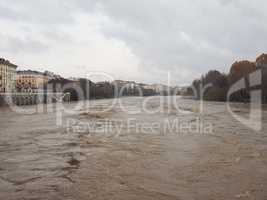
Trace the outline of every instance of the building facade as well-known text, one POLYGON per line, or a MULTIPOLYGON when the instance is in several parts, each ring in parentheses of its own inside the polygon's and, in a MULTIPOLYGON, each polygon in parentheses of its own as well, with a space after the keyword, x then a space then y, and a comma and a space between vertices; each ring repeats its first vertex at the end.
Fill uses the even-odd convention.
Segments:
POLYGON ((44 73, 36 71, 28 70, 24 70, 26 71, 17 71, 16 82, 16 88, 18 92, 35 93, 43 91, 44 86, 47 84, 50 79, 51 78, 44 73))
POLYGON ((9 62, 9 61, 2 58, 0 58, 0 93, 10 93, 15 92, 16 88, 16 70, 17 66, 16 65, 9 62))

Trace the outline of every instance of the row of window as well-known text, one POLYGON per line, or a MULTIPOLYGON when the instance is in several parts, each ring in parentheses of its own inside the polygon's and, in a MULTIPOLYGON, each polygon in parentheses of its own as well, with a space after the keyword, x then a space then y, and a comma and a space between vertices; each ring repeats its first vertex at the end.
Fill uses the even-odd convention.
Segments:
POLYGON ((10 68, 10 67, 4 65, 0 65, 0 92, 2 92, 11 91, 15 89, 15 76, 16 72, 14 68, 10 68))

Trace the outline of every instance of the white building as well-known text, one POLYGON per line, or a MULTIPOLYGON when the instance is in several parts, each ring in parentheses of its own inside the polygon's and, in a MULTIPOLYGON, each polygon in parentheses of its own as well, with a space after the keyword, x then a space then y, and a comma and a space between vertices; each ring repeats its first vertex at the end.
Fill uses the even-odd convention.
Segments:
POLYGON ((2 58, 0 58, 0 93, 8 93, 15 92, 16 74, 16 70, 17 66, 9 62, 9 61, 2 58))

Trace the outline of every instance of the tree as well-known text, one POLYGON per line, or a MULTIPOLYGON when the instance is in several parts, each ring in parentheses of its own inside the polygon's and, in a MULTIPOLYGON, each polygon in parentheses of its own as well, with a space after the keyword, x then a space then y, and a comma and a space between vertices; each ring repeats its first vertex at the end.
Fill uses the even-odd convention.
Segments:
POLYGON ((239 80, 248 76, 248 75, 256 70, 256 64, 253 62, 251 62, 246 60, 244 61, 235 62, 231 67, 229 77, 230 84, 232 84, 239 80))
POLYGON ((210 70, 204 77, 203 75, 200 81, 200 79, 194 80, 192 84, 193 88, 195 88, 197 97, 199 100, 201 97, 201 92, 205 92, 203 95, 204 100, 221 101, 225 101, 228 87, 228 82, 227 75, 226 75, 215 70, 210 70), (206 85, 211 84, 211 87, 206 90, 207 91, 202 91, 206 85))

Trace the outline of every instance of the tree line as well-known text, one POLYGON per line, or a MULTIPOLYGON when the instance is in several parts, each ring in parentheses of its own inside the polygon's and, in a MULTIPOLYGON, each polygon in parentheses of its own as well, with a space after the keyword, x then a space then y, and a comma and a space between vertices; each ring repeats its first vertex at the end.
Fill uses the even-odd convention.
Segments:
POLYGON ((191 86, 187 90, 187 95, 194 95, 195 99, 200 99, 212 101, 224 101, 247 102, 251 102, 251 91, 257 89, 262 92, 262 102, 267 103, 267 54, 263 54, 258 57, 252 62, 247 60, 239 61, 234 62, 231 67, 229 73, 222 73, 216 70, 211 70, 200 78, 193 81, 191 86), (255 87, 252 82, 259 83, 255 87), (259 72, 253 76, 254 72, 259 72), (233 90, 234 87, 237 87, 237 89, 233 90), (244 86, 240 85, 242 82, 244 86), (250 87, 252 83, 253 87, 250 87))

